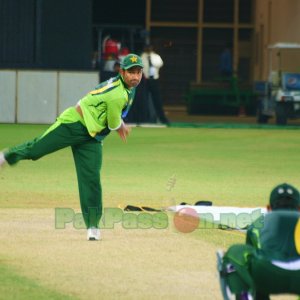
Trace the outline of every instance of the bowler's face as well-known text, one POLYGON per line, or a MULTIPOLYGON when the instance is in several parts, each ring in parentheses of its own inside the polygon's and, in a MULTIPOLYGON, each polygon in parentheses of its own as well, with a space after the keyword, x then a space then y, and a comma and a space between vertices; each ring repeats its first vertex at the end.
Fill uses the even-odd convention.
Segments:
POLYGON ((126 85, 130 88, 136 87, 140 82, 142 77, 142 68, 140 67, 132 67, 131 69, 125 70, 121 69, 120 72, 126 85))

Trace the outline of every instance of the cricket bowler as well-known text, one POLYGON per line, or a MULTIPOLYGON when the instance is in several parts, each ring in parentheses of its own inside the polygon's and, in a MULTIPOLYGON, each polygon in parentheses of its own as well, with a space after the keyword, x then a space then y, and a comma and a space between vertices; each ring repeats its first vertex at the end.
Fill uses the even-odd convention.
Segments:
POLYGON ((11 147, 7 150, 0 153, 0 167, 5 164, 14 165, 21 160, 37 160, 46 155, 69 146, 71 146, 76 169, 81 208, 83 216, 87 229, 87 240, 100 240, 99 222, 102 215, 102 194, 100 178, 100 173, 102 161, 102 143, 106 136, 112 131, 116 131, 124 143, 131 129, 122 121, 126 117, 133 102, 136 88, 140 82, 142 77, 143 64, 141 59, 138 55, 131 53, 124 58, 118 75, 100 84, 79 101, 76 105, 67 109, 61 113, 54 124, 41 136, 17 146, 11 147))

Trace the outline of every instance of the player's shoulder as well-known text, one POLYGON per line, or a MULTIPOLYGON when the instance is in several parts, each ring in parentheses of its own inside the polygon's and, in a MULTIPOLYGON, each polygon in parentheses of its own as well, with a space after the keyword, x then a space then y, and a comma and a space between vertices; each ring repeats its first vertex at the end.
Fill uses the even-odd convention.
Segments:
POLYGON ((96 86, 94 90, 93 90, 88 94, 97 95, 102 95, 107 93, 115 89, 119 86, 121 86, 121 81, 118 77, 113 77, 106 81, 102 82, 96 86))
POLYGON ((290 219, 296 219, 300 218, 300 212, 296 210, 282 209, 277 209, 279 210, 274 210, 267 214, 266 216, 266 220, 269 220, 280 219, 283 221, 290 219))
POLYGON ((98 89, 102 88, 107 86, 116 85, 120 84, 121 80, 120 81, 120 76, 118 75, 114 77, 112 77, 109 79, 105 81, 99 83, 95 88, 95 90, 98 89))
POLYGON ((281 232, 284 233, 288 232, 294 228, 298 223, 300 218, 300 214, 298 211, 292 210, 276 210, 266 214, 264 222, 264 231, 272 230, 276 230, 281 232))

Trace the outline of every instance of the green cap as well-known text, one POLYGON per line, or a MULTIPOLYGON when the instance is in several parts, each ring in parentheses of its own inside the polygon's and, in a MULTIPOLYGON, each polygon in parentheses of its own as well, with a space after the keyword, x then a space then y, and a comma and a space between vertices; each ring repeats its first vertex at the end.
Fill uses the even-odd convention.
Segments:
POLYGON ((121 64, 121 68, 125 70, 129 69, 129 68, 137 66, 143 68, 143 65, 141 57, 138 56, 138 55, 131 53, 124 57, 124 58, 121 64))
POLYGON ((298 190, 294 187, 293 186, 286 183, 284 183, 275 187, 272 191, 270 195, 270 205, 273 210, 276 209, 298 209, 300 206, 300 195, 298 190))

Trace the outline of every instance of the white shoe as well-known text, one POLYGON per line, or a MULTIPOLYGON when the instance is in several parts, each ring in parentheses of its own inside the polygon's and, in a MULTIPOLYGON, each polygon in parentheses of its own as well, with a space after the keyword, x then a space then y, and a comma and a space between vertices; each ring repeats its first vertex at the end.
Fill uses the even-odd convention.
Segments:
POLYGON ((6 163, 8 162, 6 160, 3 152, 0 152, 0 169, 3 165, 4 167, 5 162, 6 163))
POLYGON ((100 234, 100 229, 93 227, 92 228, 88 228, 87 233, 87 240, 94 241, 92 240, 96 240, 97 241, 101 239, 100 234))

